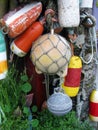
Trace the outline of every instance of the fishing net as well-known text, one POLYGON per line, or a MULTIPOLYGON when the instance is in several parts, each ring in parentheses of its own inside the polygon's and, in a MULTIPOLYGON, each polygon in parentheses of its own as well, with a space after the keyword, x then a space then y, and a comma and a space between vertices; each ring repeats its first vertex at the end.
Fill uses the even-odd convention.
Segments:
POLYGON ((33 63, 36 67, 39 70, 43 73, 56 74, 61 72, 62 74, 68 64, 69 60, 71 56, 71 49, 69 45, 67 40, 59 35, 57 34, 46 34, 37 39, 33 45, 32 44, 31 55, 31 59, 33 63))

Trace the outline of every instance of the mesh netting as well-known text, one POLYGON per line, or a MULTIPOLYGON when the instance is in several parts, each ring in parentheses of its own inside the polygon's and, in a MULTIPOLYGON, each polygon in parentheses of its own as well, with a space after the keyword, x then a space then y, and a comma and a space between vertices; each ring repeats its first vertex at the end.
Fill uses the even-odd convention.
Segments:
POLYGON ((57 34, 46 34, 42 36, 38 39, 35 42, 32 47, 31 52, 31 59, 33 63, 36 67, 36 68, 40 70, 41 72, 46 73, 52 74, 57 73, 60 71, 63 71, 66 67, 68 63, 71 56, 71 49, 69 45, 67 40, 59 35, 57 34))

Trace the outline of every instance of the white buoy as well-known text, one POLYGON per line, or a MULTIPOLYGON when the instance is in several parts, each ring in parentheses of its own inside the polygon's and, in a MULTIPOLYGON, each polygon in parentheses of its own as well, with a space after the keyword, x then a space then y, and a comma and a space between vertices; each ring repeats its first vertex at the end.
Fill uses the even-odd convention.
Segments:
POLYGON ((80 6, 82 8, 92 8, 93 6, 93 0, 82 0, 80 6))
POLYGON ((58 16, 59 22, 61 27, 77 27, 79 25, 80 21, 80 17, 79 4, 79 0, 59 0, 57 1, 58 3, 58 16))

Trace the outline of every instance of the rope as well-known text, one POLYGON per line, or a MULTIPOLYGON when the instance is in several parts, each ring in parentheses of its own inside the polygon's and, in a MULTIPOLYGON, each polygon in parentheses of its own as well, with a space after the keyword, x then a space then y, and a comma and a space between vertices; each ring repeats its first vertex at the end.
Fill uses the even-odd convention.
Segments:
POLYGON ((93 28, 93 34, 95 35, 93 35, 95 43, 96 54, 95 63, 98 64, 98 58, 97 54, 98 52, 97 41, 96 30, 94 26, 93 28))
MULTIPOLYGON (((90 39, 91 43, 90 41, 91 47, 92 52, 91 50, 92 53, 91 56, 90 56, 88 61, 86 61, 82 55, 83 55, 83 51, 81 52, 80 57, 85 64, 87 64, 91 63, 91 62, 93 59, 94 53, 93 46, 93 42, 90 30, 89 31, 90 39)), ((84 44, 84 46, 85 46, 85 45, 84 44)))
POLYGON ((97 29, 93 28, 94 38, 95 42, 96 54, 95 60, 96 68, 96 77, 95 81, 96 85, 96 90, 98 90, 98 55, 97 57, 98 53, 97 55, 98 51, 97 42, 96 30, 97 29))
POLYGON ((45 73, 44 76, 45 76, 45 80, 46 90, 46 95, 48 100, 49 96, 49 75, 45 73))

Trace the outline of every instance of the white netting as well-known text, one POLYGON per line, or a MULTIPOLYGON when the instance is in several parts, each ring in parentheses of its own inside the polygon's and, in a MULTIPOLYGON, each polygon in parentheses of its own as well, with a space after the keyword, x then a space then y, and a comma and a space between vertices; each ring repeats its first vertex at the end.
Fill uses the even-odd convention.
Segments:
POLYGON ((69 45, 67 40, 61 36, 57 34, 46 34, 37 39, 33 45, 32 44, 31 55, 31 59, 33 63, 37 69, 44 73, 55 74, 61 72, 65 69, 68 64, 69 60, 71 56, 71 49, 69 45))

